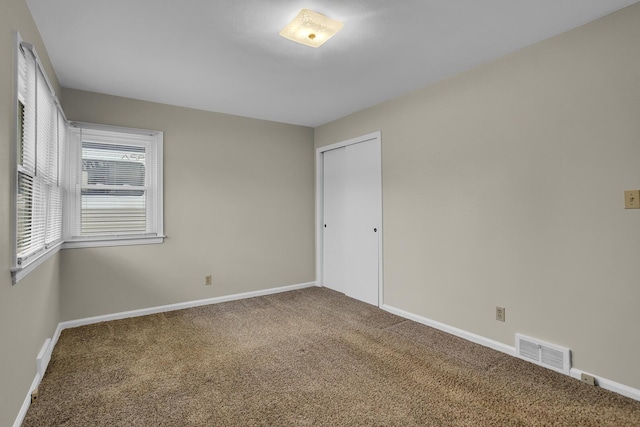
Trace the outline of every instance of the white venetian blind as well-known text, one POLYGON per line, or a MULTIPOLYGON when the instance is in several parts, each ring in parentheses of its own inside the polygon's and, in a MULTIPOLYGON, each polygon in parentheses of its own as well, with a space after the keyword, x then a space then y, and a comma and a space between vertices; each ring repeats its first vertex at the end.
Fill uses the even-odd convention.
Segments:
POLYGON ((45 241, 47 245, 54 243, 62 238, 63 204, 63 192, 64 182, 63 178, 65 149, 67 138, 67 124, 64 118, 60 112, 56 110, 57 114, 56 119, 56 132, 55 137, 57 141, 55 156, 50 156, 50 187, 48 205, 49 209, 47 229, 47 233, 45 241))
POLYGON ((38 245, 38 237, 32 233, 32 220, 34 216, 33 196, 36 165, 36 148, 35 144, 36 132, 36 69, 34 57, 20 48, 18 55, 18 142, 16 212, 17 250, 18 264, 21 264, 21 258, 30 253, 34 252, 38 245))
POLYGON ((61 241, 62 237, 62 182, 61 177, 63 166, 60 157, 64 150, 67 124, 51 90, 46 77, 31 46, 27 44, 21 44, 18 53, 18 119, 16 173, 16 270, 20 269, 45 252, 48 247, 61 241))

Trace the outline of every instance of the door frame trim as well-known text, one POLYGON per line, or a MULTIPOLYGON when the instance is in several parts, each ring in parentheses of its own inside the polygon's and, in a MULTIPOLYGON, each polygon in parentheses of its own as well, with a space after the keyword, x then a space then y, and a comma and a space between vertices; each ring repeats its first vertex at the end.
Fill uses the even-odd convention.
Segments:
MULTIPOLYGON (((380 150, 382 150, 381 137, 381 132, 377 131, 369 134, 343 141, 329 145, 316 148, 315 158, 316 180, 316 280, 317 286, 324 286, 323 279, 323 251, 324 245, 323 241, 324 205, 323 195, 324 191, 324 171, 323 162, 324 158, 323 153, 332 150, 355 144, 377 139, 379 142, 380 150)), ((378 307, 382 307, 384 303, 383 268, 383 205, 382 182, 380 182, 381 195, 380 218, 380 223, 378 237, 379 256, 378 265, 378 307)), ((382 170, 382 154, 380 151, 380 167, 382 170)))

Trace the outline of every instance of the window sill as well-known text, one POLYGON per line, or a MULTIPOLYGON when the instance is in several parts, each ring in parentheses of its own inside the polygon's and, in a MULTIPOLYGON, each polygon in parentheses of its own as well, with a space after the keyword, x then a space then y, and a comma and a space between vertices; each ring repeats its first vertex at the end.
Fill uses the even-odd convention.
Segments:
POLYGON ((100 238, 88 240, 70 240, 63 242, 62 249, 88 248, 95 247, 127 246, 136 245, 162 244, 166 236, 162 236, 141 236, 139 237, 133 236, 125 238, 121 237, 117 238, 100 238))
POLYGON ((101 247, 138 245, 159 244, 163 243, 166 236, 134 236, 126 238, 107 238, 87 240, 62 241, 54 245, 41 255, 31 261, 23 267, 15 268, 11 269, 12 284, 16 284, 52 256, 62 249, 101 247))
POLYGON ((48 249, 38 257, 31 261, 27 265, 17 268, 11 269, 12 283, 15 285, 32 271, 47 260, 52 256, 58 252, 63 246, 63 242, 59 242, 53 246, 48 249))

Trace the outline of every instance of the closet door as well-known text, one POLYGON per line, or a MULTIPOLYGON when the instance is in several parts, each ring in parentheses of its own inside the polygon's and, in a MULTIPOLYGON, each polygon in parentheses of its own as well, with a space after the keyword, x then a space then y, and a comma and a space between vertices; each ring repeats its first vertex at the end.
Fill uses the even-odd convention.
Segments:
POLYGON ((346 293, 345 282, 346 255, 345 238, 346 208, 345 165, 345 147, 323 152, 323 173, 324 177, 323 188, 323 216, 324 220, 323 229, 323 285, 338 292, 346 293))
POLYGON ((324 215, 323 254, 323 285, 365 302, 379 306, 379 272, 381 220, 381 179, 380 140, 376 138, 323 153, 323 211, 324 215))

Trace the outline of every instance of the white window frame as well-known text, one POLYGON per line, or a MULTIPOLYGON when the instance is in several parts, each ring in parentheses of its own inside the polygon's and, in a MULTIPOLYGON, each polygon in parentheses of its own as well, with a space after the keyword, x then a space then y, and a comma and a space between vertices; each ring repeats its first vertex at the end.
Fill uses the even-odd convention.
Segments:
MULTIPOLYGON (((50 104, 55 111, 46 110, 55 116, 51 123, 55 128, 55 156, 64 151, 66 141, 60 137, 59 126, 67 127, 67 120, 35 49, 32 45, 23 41, 19 33, 15 32, 13 118, 11 161, 11 179, 12 223, 12 264, 11 269, 12 283, 15 284, 41 264, 60 250, 63 240, 62 234, 50 234, 52 230, 62 231, 61 205, 55 206, 49 194, 57 193, 61 199, 64 191, 62 175, 65 164, 58 159, 38 157, 37 151, 39 146, 37 125, 38 115, 37 94, 32 100, 35 104, 29 108, 20 98, 20 93, 21 55, 32 55, 35 74, 41 76, 32 84, 45 86, 45 96, 49 97, 50 104), (44 173, 43 177, 39 179, 39 188, 44 188, 44 193, 40 197, 40 204, 32 209, 39 212, 36 216, 43 224, 43 238, 41 247, 36 246, 27 254, 19 257, 18 248, 18 229, 19 223, 18 188, 20 175, 30 176, 35 183, 37 176, 44 173), (29 173, 18 161, 22 121, 20 115, 19 102, 24 104, 26 109, 33 108, 35 121, 33 141, 27 141, 33 146, 35 167, 34 173, 29 173), (52 222, 57 217, 58 222, 52 222), (51 176, 55 172, 56 177, 51 176)), ((34 216, 32 215, 29 228, 34 229, 34 216)), ((51 148, 47 144, 45 152, 51 148)))
POLYGON ((67 175, 64 207, 66 208, 63 230, 64 242, 62 249, 96 247, 154 244, 164 243, 163 227, 163 131, 157 131, 80 122, 71 122, 69 133, 67 152, 67 175), (155 151, 155 172, 148 176, 146 185, 153 188, 154 197, 146 206, 147 218, 153 217, 153 228, 144 233, 138 234, 131 234, 88 236, 81 236, 79 232, 80 228, 81 202, 80 204, 81 182, 82 130, 109 132, 122 135, 123 141, 117 143, 123 145, 137 145, 126 141, 141 140, 140 144, 146 144, 147 148, 155 151))

